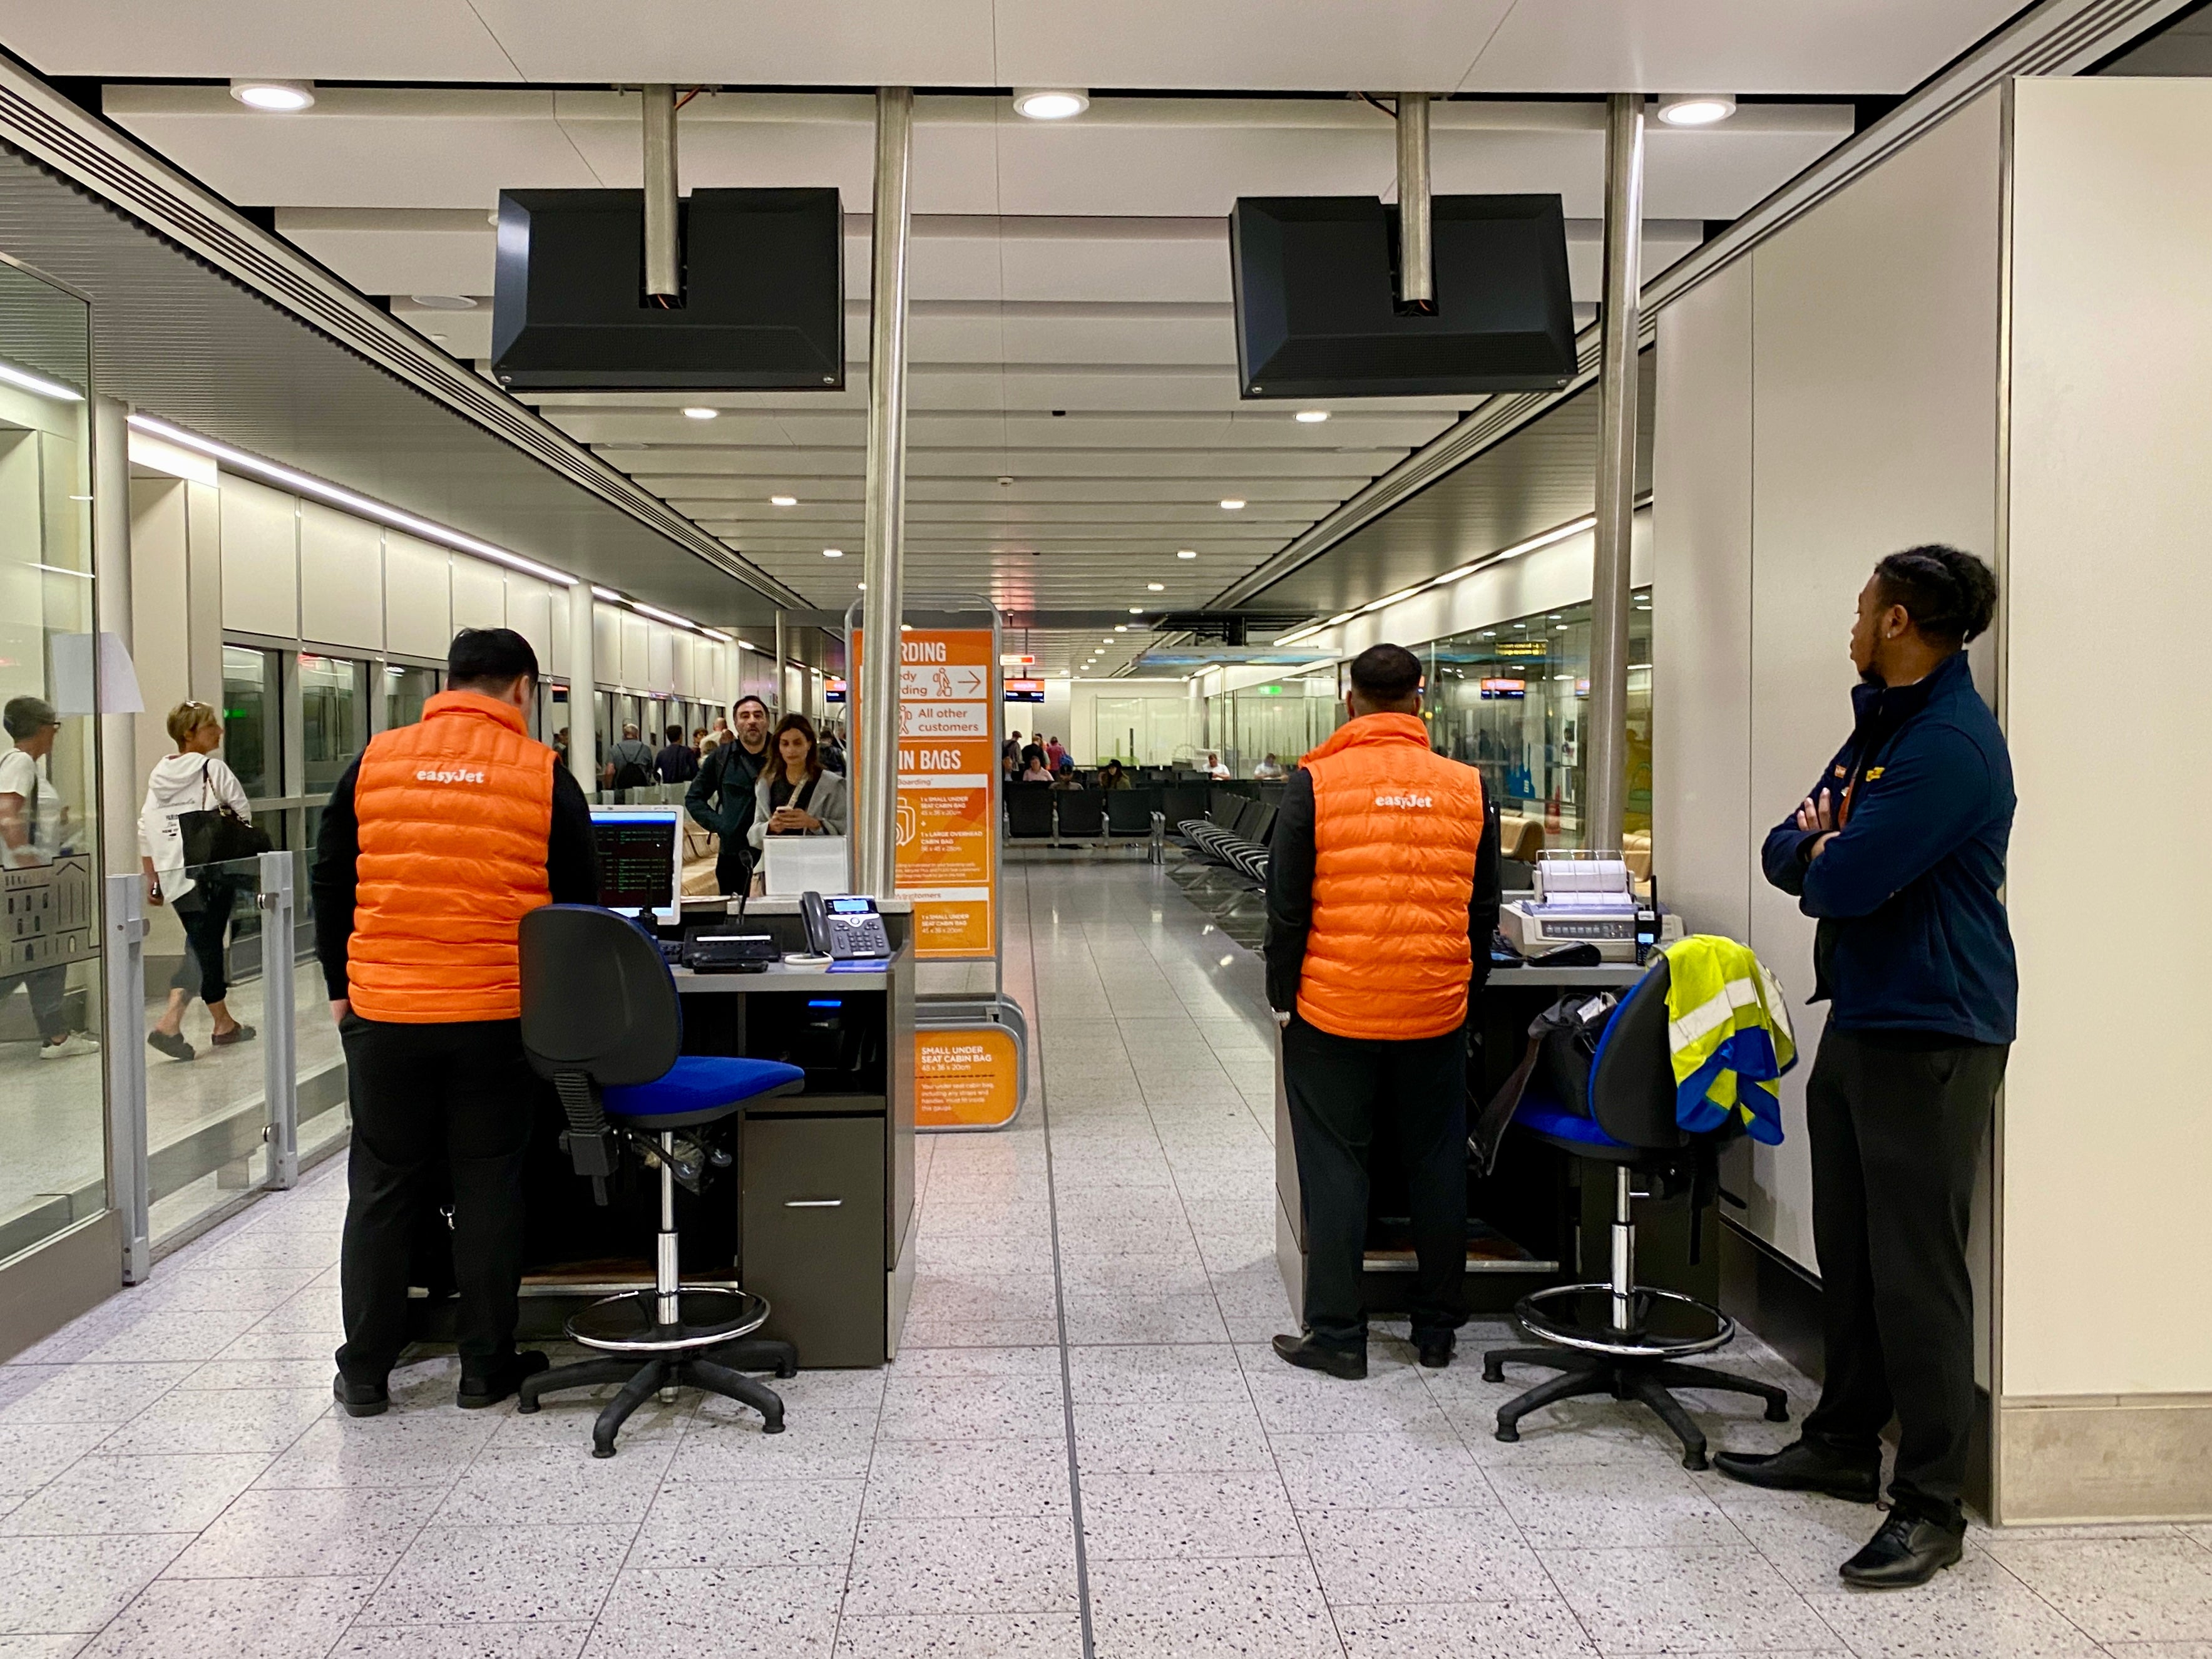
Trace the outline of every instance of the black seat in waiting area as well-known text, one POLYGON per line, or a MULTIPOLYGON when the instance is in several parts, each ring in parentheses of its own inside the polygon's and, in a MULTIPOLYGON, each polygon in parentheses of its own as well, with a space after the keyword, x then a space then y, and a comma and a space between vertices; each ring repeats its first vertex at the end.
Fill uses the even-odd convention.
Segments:
POLYGON ((1051 786, 1040 782, 1014 782, 1006 786, 1005 799, 1009 835, 1013 839, 1050 840, 1054 833, 1051 786))
POLYGON ((1054 789, 1051 799, 1056 813, 1058 838, 1097 840, 1105 835, 1104 796, 1097 789, 1054 789))
POLYGON ((1151 836, 1154 815, 1161 811, 1162 790, 1152 787, 1107 791, 1104 795, 1107 831, 1110 838, 1122 838, 1151 836))
POLYGON ((1201 855, 1254 883, 1265 883, 1268 846, 1277 808, 1250 795, 1218 793, 1206 818, 1188 820, 1177 826, 1183 836, 1201 855))

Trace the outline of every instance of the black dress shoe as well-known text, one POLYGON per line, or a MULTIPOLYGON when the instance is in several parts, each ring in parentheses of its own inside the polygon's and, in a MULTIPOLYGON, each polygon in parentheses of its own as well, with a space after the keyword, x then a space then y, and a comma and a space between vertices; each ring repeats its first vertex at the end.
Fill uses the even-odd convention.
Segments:
POLYGON ((1416 1334, 1416 1341, 1419 1363, 1422 1367, 1431 1370, 1443 1370, 1449 1364, 1455 1351, 1455 1333, 1449 1330, 1439 1333, 1416 1334))
POLYGON ((350 1380, 342 1371, 333 1378, 333 1397, 349 1417, 364 1418, 384 1413, 389 1407, 388 1385, 385 1380, 350 1380))
POLYGON ((1817 1492, 1850 1501, 1872 1503, 1878 1498, 1881 1473, 1879 1458, 1870 1461, 1853 1460, 1801 1439, 1777 1452, 1765 1455, 1723 1451, 1714 1456, 1713 1464, 1723 1474, 1744 1484, 1771 1489, 1817 1492))
POLYGON ((505 1356, 477 1370, 465 1364, 456 1401, 462 1409, 479 1409, 491 1407, 514 1395, 523 1379, 549 1368, 548 1356, 538 1351, 523 1351, 505 1356))
POLYGON ((1963 1553, 1963 1529, 1955 1530, 1902 1511, 1893 1511, 1870 1541, 1839 1569, 1840 1577, 1849 1584, 1869 1589, 1899 1589, 1926 1584, 1938 1571, 1960 1561, 1963 1553))
POLYGON ((1278 1335, 1273 1339, 1273 1349, 1281 1358, 1299 1368, 1320 1371, 1344 1380, 1363 1380, 1368 1375, 1365 1348, 1346 1348, 1322 1342, 1310 1336, 1278 1335))

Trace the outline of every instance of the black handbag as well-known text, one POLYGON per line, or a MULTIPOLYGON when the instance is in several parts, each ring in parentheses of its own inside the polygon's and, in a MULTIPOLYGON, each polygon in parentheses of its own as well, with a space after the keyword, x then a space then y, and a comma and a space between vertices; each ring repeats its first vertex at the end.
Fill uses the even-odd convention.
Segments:
POLYGON ((1498 1148, 1531 1080, 1540 1077, 1543 1091, 1571 1112, 1589 1117, 1589 1079, 1599 1043, 1620 1000, 1613 993, 1565 995, 1536 1016, 1528 1029, 1528 1042, 1520 1062, 1497 1094, 1472 1114, 1468 1151, 1476 1174, 1487 1176, 1494 1167, 1498 1148))
POLYGON ((209 805, 208 764, 204 764, 202 807, 178 814, 177 820, 187 869, 247 860, 274 849, 270 836, 264 830, 222 801, 209 805))

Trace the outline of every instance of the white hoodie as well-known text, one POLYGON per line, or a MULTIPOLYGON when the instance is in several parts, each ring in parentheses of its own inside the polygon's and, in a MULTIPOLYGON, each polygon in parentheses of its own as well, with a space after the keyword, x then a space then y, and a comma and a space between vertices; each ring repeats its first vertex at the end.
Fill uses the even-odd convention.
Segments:
POLYGON ((190 892, 196 884, 185 872, 184 841, 177 819, 180 814, 227 804, 242 817, 251 817, 247 798, 234 775, 219 757, 193 753, 169 755, 158 761, 152 770, 139 824, 141 855, 152 860, 164 901, 171 902, 190 892))

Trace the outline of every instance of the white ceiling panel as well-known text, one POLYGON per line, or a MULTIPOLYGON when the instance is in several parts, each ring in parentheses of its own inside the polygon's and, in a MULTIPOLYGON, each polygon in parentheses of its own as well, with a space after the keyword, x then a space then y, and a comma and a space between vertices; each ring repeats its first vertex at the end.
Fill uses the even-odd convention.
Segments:
POLYGON ((614 7, 597 0, 471 0, 476 10, 523 76, 531 80, 588 83, 632 82, 873 85, 998 85, 992 36, 993 0, 836 0, 808 6, 783 0, 630 0, 614 7))
POLYGON ((1441 91, 1455 85, 1512 5, 1512 0, 1008 0, 997 8, 998 83, 1010 85, 1162 88, 1334 88, 1347 86, 1441 91))
POLYGON ((9 49, 49 76, 223 78, 247 76, 383 80, 498 82, 521 78, 473 7, 447 0, 371 0, 371 3, 313 4, 297 0, 0 0, 0 37, 9 49))
POLYGON ((275 216, 277 232, 331 269, 362 292, 371 295, 427 294, 477 295, 492 292, 495 262, 495 235, 483 209, 358 209, 280 208, 275 216))
POLYGON ((2020 9, 2019 0, 1519 0, 1457 88, 1468 91, 1726 91, 1738 93, 1890 93, 1907 90, 2020 9))

